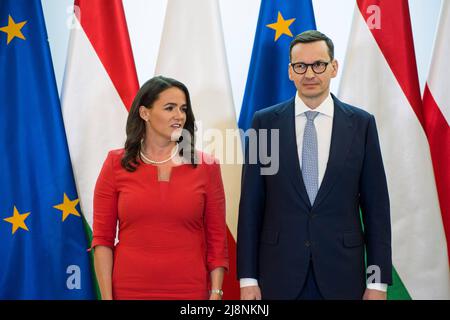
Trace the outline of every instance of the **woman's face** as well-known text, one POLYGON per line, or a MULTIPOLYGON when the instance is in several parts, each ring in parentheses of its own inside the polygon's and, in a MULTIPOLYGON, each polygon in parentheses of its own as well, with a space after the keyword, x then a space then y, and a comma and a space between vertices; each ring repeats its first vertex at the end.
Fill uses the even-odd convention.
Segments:
POLYGON ((177 141, 181 134, 186 121, 186 116, 187 106, 186 97, 183 91, 176 87, 171 87, 161 92, 158 99, 153 104, 150 108, 140 107, 140 115, 144 120, 148 120, 146 125, 148 134, 153 137, 160 137, 169 141, 177 141))

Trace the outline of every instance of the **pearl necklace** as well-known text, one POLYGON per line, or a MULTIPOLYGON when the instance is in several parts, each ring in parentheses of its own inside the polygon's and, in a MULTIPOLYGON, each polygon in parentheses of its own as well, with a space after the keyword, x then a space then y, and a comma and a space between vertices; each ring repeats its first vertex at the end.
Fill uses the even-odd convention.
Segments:
MULTIPOLYGON (((157 161, 150 159, 144 155, 144 154, 141 150, 140 152, 140 156, 147 162, 153 164, 162 164, 167 162, 173 159, 178 152, 179 146, 177 143, 176 146, 175 150, 168 159, 166 159, 161 161, 157 161)), ((141 149, 142 151, 142 148, 141 149)))

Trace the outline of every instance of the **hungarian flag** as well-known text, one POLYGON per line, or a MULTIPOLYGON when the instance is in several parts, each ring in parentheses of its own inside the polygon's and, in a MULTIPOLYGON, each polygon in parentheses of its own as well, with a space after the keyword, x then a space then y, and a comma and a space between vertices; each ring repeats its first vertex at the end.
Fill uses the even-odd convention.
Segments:
POLYGON ((444 226, 446 232, 447 242, 447 249, 449 249, 450 239, 450 171, 449 167, 450 153, 450 94, 447 83, 450 72, 450 62, 448 58, 450 55, 450 3, 447 1, 443 1, 441 14, 429 76, 425 88, 423 100, 423 110, 424 120, 423 124, 430 146, 434 169, 435 176, 444 226))
POLYGON ((388 288, 388 299, 450 299, 449 268, 446 243, 429 145, 427 138, 415 57, 408 2, 401 0, 384 1, 378 0, 357 0, 357 6, 355 13, 339 95, 342 100, 362 108, 373 114, 376 118, 387 179, 391 205, 392 235, 394 274, 394 285, 388 288))
POLYGON ((184 83, 190 91, 193 109, 197 124, 198 130, 196 134, 197 148, 213 155, 221 161, 221 168, 226 197, 226 217, 228 228, 228 243, 230 259, 230 271, 225 276, 223 288, 224 292, 224 299, 240 299, 239 285, 236 279, 236 247, 237 217, 240 192, 240 185, 242 153, 233 100, 227 65, 219 7, 217 0, 169 0, 165 20, 156 69, 156 75, 162 75, 176 79, 184 83), (228 134, 227 140, 222 139, 228 134))
POLYGON ((80 198, 81 208, 92 231, 93 211, 93 197, 95 184, 103 163, 109 150, 123 148, 126 138, 125 129, 128 112, 139 86, 123 7, 122 0, 75 0, 75 16, 70 37, 62 95, 62 104, 64 121, 76 183, 80 198))

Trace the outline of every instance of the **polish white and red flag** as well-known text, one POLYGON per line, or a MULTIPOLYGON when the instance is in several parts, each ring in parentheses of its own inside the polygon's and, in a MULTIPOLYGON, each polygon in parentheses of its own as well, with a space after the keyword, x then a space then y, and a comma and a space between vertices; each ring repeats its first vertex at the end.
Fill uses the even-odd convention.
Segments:
POLYGON ((423 123, 430 147, 443 222, 446 234, 448 249, 450 242, 450 129, 449 125, 450 121, 450 91, 448 88, 448 77, 450 73, 450 1, 443 1, 439 23, 429 75, 425 87, 423 99, 423 123))
POLYGON ((225 276, 223 285, 224 299, 236 300, 240 298, 239 284, 236 278, 236 242, 238 209, 239 205, 242 151, 240 136, 238 131, 226 56, 219 4, 217 0, 168 0, 166 14, 156 68, 156 74, 171 77, 183 82, 189 88, 198 129, 196 137, 197 141, 196 147, 201 150, 214 155, 221 163, 221 169, 226 199, 226 215, 229 255, 230 259, 229 271, 225 276))

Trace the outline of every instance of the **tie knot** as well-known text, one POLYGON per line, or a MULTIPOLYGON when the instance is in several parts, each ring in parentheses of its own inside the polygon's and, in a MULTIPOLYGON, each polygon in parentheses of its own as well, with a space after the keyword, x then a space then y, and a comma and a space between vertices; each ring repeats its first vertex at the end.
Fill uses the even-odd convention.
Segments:
POLYGON ((312 121, 314 121, 315 117, 320 113, 316 111, 306 111, 305 113, 307 120, 312 121))

